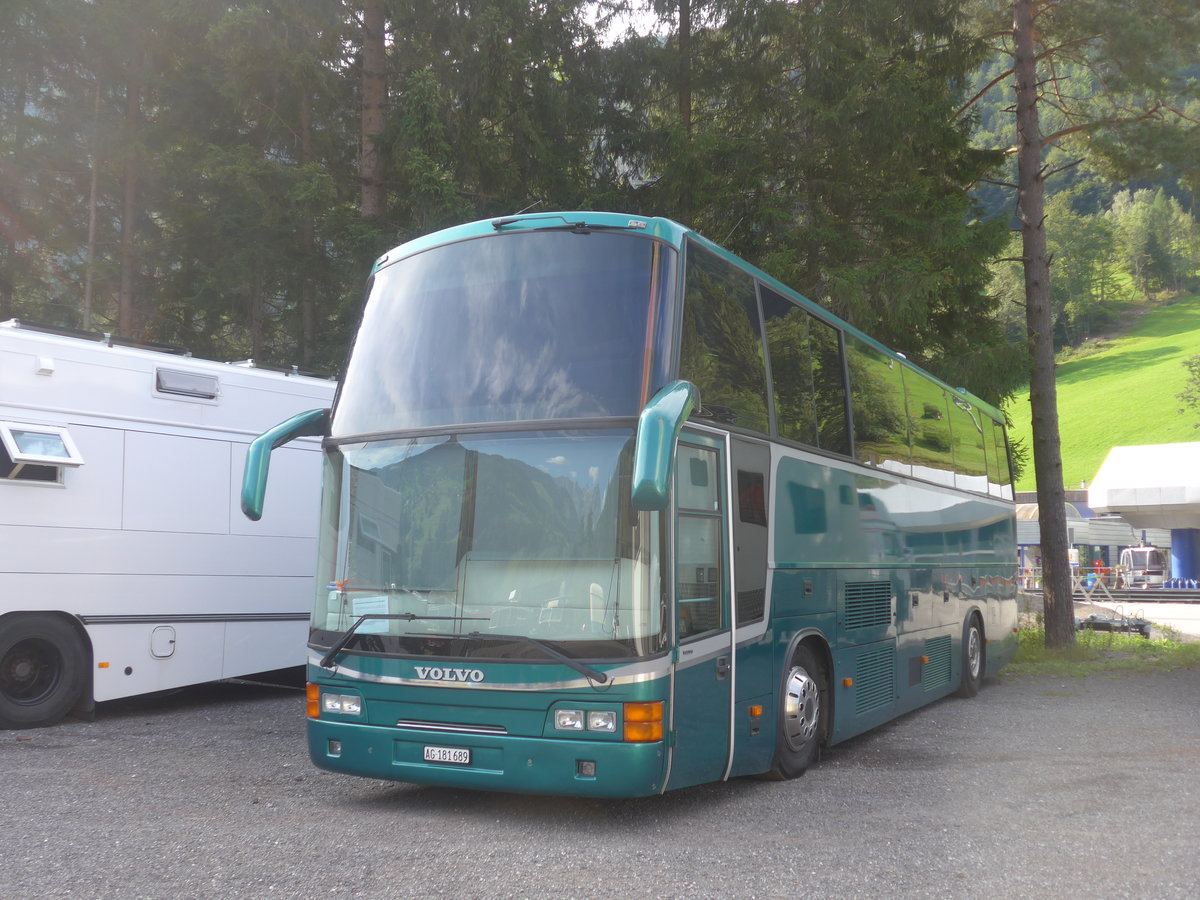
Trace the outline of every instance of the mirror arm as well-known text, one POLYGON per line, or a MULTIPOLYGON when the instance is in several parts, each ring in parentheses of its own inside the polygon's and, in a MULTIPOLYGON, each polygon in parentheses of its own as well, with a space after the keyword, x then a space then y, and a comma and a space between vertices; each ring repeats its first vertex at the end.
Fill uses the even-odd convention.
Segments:
POLYGON ((329 409, 314 409, 296 415, 265 432, 250 443, 247 453, 241 495, 241 509, 247 518, 257 522, 261 517, 264 503, 271 451, 295 438, 307 436, 323 436, 327 434, 329 421, 329 409))
POLYGON ((683 380, 676 380, 663 387, 646 406, 640 414, 635 445, 632 496, 633 507, 640 510, 661 510, 667 507, 670 476, 677 438, 684 423, 699 403, 698 391, 693 383, 683 380))

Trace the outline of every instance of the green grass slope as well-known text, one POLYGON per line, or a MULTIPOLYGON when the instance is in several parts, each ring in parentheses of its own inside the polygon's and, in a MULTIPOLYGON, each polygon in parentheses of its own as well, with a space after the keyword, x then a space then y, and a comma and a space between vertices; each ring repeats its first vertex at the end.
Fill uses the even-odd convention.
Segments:
MULTIPOLYGON (((1200 352, 1200 296, 1191 296, 1149 311, 1123 336, 1102 342, 1100 351, 1059 364, 1056 372, 1065 487, 1075 489, 1083 482, 1091 483, 1111 447, 1118 446, 1200 441, 1200 415, 1191 411, 1181 415, 1178 394, 1184 389, 1187 373, 1181 361, 1200 352)), ((1031 424, 1028 390, 1014 396, 1005 407, 1013 423, 1009 440, 1023 440, 1030 451, 1027 470, 1017 482, 1017 490, 1034 490, 1031 424)))

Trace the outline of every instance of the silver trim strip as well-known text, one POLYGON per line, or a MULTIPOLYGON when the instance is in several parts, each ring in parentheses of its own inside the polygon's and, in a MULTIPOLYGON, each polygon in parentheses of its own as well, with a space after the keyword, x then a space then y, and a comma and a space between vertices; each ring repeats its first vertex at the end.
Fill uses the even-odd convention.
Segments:
POLYGON ((395 727, 406 730, 413 730, 430 731, 443 733, 496 735, 508 735, 508 729, 502 726, 476 725, 464 725, 414 720, 402 720, 397 721, 395 727))
MULTIPOLYGON (((603 685, 598 685, 584 677, 554 682, 501 683, 448 681, 441 681, 385 675, 363 672, 340 663, 336 664, 335 671, 345 677, 378 684, 447 688, 476 691, 514 691, 531 692, 561 690, 586 690, 602 694, 614 685, 629 685, 650 682, 667 676, 671 668, 669 655, 658 659, 643 661, 606 672, 611 678, 603 685)), ((308 658, 309 664, 319 667, 323 654, 310 652, 308 658)), ((507 661, 499 660, 495 664, 504 665, 507 661)), ((480 661, 475 661, 477 668, 480 661)))
POLYGON ((171 614, 87 615, 78 615, 79 620, 85 625, 138 624, 176 624, 223 623, 305 621, 309 619, 309 612, 289 612, 265 613, 217 613, 171 614))
POLYGON ((737 589, 733 514, 734 510, 731 436, 727 432, 724 436, 725 506, 723 517, 727 543, 728 570, 725 587, 729 600, 729 678, 727 762, 721 781, 728 781, 734 759, 736 731, 737 617, 737 589))

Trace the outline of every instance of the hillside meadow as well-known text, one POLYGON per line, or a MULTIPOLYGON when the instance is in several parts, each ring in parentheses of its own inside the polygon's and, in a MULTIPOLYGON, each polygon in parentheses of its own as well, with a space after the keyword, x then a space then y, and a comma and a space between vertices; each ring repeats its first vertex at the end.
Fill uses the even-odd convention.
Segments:
MULTIPOLYGON (((1065 487, 1072 489, 1091 483, 1111 447, 1200 440, 1200 413, 1191 411, 1181 415, 1178 394, 1184 389, 1187 373, 1182 360, 1200 352, 1200 296, 1189 296, 1150 309, 1122 336, 1090 342, 1057 366, 1057 384, 1065 487)), ((1022 441, 1030 450, 1028 465, 1016 485, 1019 492, 1036 489, 1033 472, 1031 421, 1028 390, 1014 396, 1005 407, 1011 419, 1010 441, 1022 441)))

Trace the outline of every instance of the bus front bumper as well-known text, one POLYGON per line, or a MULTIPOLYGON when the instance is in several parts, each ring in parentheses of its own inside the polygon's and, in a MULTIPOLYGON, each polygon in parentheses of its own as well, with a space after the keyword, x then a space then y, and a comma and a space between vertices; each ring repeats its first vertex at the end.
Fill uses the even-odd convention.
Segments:
POLYGON ((437 786, 496 791, 606 797, 636 797, 662 793, 667 751, 663 742, 644 743, 428 732, 310 718, 307 723, 310 758, 318 767, 335 772, 437 786), (469 751, 469 763, 449 761, 466 758, 462 751, 469 751))

